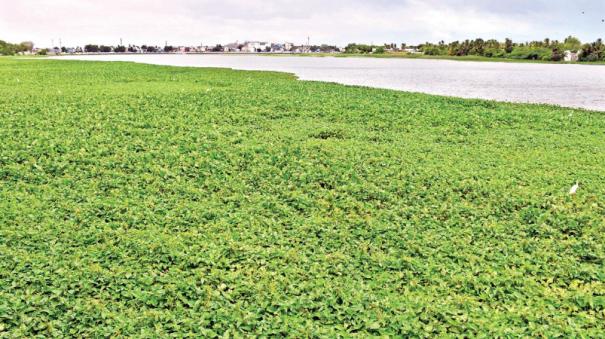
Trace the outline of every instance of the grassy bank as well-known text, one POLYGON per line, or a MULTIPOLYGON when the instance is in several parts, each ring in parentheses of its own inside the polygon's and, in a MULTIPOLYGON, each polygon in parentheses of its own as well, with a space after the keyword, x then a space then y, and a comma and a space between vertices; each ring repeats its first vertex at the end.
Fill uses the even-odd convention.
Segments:
POLYGON ((237 335, 296 336, 479 336, 600 336, 605 330, 605 176, 605 116, 600 113, 544 106, 505 104, 300 81, 287 74, 168 67, 122 63, 0 59, 0 336, 194 336, 237 335), (576 180, 582 185, 575 199, 567 193, 576 180))

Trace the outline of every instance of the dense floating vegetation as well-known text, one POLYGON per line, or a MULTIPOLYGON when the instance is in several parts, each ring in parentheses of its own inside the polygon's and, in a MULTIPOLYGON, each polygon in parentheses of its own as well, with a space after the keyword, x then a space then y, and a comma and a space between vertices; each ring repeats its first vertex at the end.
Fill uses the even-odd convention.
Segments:
POLYGON ((208 336, 230 335, 365 336, 600 336, 605 330, 605 201, 605 117, 600 113, 546 106, 506 104, 301 81, 287 74, 168 67, 122 63, 0 59, 0 336, 208 336), (575 198, 567 193, 577 180, 581 186, 575 198))

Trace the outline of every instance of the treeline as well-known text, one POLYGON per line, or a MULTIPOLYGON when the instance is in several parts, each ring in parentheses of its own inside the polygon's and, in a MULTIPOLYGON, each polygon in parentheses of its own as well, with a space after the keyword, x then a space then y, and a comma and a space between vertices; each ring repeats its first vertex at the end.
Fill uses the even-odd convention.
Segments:
POLYGON ((419 50, 426 55, 445 56, 478 56, 494 58, 524 59, 531 60, 556 61, 561 61, 565 59, 565 53, 572 53, 577 57, 578 61, 605 61, 605 46, 601 38, 591 43, 582 43, 577 37, 569 36, 563 41, 545 39, 542 41, 535 41, 523 43, 516 43, 509 39, 502 42, 495 40, 486 40, 480 39, 460 41, 455 41, 447 44, 443 41, 436 44, 432 43, 426 43, 419 46, 419 50))
POLYGON ((369 45, 365 44, 361 44, 351 43, 345 47, 345 53, 350 54, 384 54, 386 50, 385 46, 369 45))
MULTIPOLYGON (((173 46, 166 46, 162 47, 150 45, 146 45, 136 46, 132 45, 126 46, 119 45, 114 47, 114 46, 89 44, 84 46, 84 52, 89 53, 127 53, 125 52, 134 53, 144 52, 149 53, 159 53, 163 52, 168 53, 178 51, 178 48, 173 46)), ((222 52, 223 48, 220 44, 215 47, 218 51, 218 48, 222 52)), ((187 47, 186 52, 190 51, 192 47, 187 47)), ((76 50, 76 53, 81 53, 81 50, 76 50)))
MULTIPOLYGON (((149 45, 135 46, 129 45, 128 47, 120 45, 113 47, 114 46, 101 45, 89 44, 84 46, 84 52, 89 53, 112 53, 110 52, 119 53, 127 53, 125 52, 135 53, 141 51, 150 53, 165 52, 171 52, 177 49, 171 46, 160 47, 149 45)), ((80 51, 76 51, 79 53, 80 51)))
MULTIPOLYGON (((133 45, 125 46, 119 45, 114 47, 113 46, 89 44, 84 46, 84 52, 89 53, 127 53, 125 52, 134 53, 142 52, 151 53, 159 53, 163 52, 168 53, 178 51, 177 47, 170 46, 158 47, 160 46, 148 45, 135 46, 133 45)), ((220 45, 214 48, 219 48, 222 52, 223 47, 220 45)), ((191 48, 187 46, 186 51, 188 52, 191 48)), ((81 53, 81 50, 76 50, 76 53, 81 53)))
MULTIPOLYGON (((113 46, 99 45, 89 44, 84 47, 84 51, 88 53, 109 53, 114 51, 117 52, 126 52, 127 48, 124 46, 118 46, 114 48, 113 46)), ((77 51, 80 52, 82 51, 77 51)))
POLYGON ((23 42, 19 44, 14 44, 6 42, 7 41, 0 40, 0 55, 14 55, 20 53, 26 52, 30 52, 33 50, 34 44, 31 42, 23 42))

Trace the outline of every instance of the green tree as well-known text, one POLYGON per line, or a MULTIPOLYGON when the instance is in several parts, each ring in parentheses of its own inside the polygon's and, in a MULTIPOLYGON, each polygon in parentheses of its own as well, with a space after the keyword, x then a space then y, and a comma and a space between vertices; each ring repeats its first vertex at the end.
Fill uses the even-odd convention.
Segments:
POLYGON ((19 45, 14 44, 6 42, 7 41, 0 40, 0 55, 13 55, 22 51, 22 50, 19 45))
POLYGON ((574 52, 578 52, 582 47, 582 42, 577 38, 572 36, 568 36, 564 41, 563 44, 563 48, 564 50, 568 50, 574 52))
POLYGON ((89 44, 85 46, 84 50, 88 53, 98 53, 99 51, 99 46, 97 45, 89 44))
POLYGON ((345 48, 345 53, 353 54, 357 54, 359 53, 363 54, 372 53, 374 47, 369 45, 352 43, 345 48))
POLYGON ((599 61, 605 59, 605 46, 602 41, 602 39, 598 39, 598 40, 592 43, 588 44, 584 44, 582 47, 581 61, 585 61, 590 62, 599 61))
POLYGON ((514 45, 512 40, 508 38, 506 38, 505 43, 505 52, 508 54, 512 53, 514 48, 514 45))
POLYGON ((32 52, 34 47, 34 43, 30 41, 25 41, 20 43, 20 48, 21 46, 22 51, 28 52, 32 52))

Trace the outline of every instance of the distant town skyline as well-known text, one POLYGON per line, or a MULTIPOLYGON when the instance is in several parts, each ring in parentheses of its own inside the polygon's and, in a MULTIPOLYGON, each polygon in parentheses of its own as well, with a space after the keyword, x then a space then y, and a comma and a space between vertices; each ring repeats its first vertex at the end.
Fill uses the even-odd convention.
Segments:
POLYGON ((88 43, 117 45, 122 40, 123 44, 189 45, 226 43, 247 40, 278 41, 302 44, 310 37, 312 44, 333 44, 342 46, 351 42, 380 44, 405 42, 415 44, 428 41, 472 39, 477 37, 503 39, 507 37, 517 40, 561 39, 572 34, 587 42, 605 36, 605 0, 581 0, 572 2, 564 0, 505 1, 419 0, 308 0, 304 1, 284 0, 225 0, 220 2, 204 0, 106 0, 102 1, 88 0, 22 0, 0 2, 0 39, 16 42, 30 40, 41 46, 59 45, 59 38, 63 46, 81 46, 88 43))

